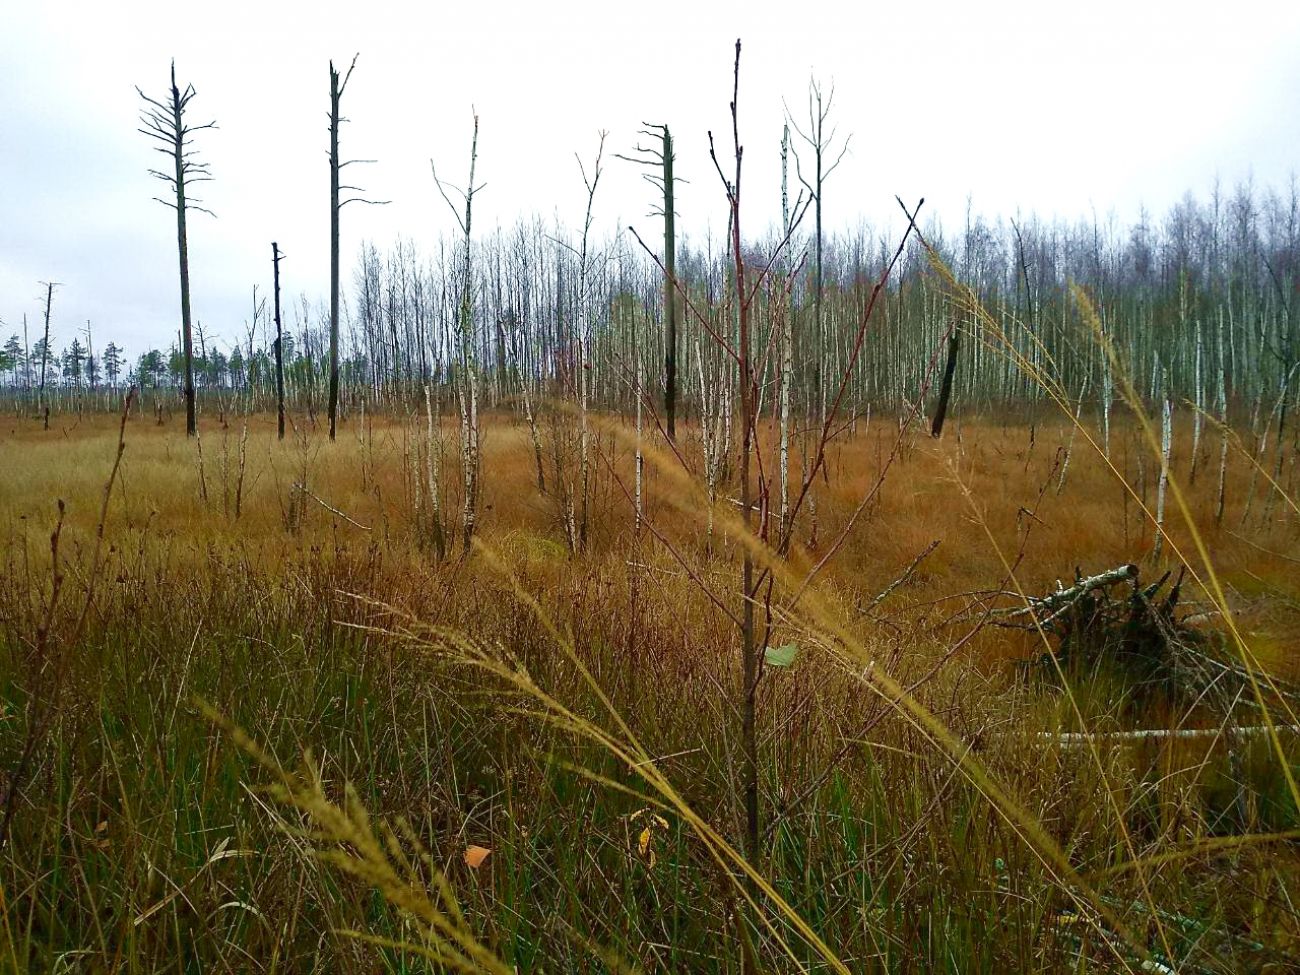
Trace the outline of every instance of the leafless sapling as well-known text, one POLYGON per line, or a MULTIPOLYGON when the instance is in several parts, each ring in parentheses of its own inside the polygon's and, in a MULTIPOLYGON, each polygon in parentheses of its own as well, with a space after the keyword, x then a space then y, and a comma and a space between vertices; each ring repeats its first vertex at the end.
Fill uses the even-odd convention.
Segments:
POLYGON ((847 153, 852 136, 848 137, 836 148, 837 130, 832 127, 828 133, 826 127, 833 107, 834 86, 824 94, 820 83, 814 79, 809 82, 809 96, 807 132, 794 122, 787 107, 787 119, 803 142, 807 144, 813 155, 812 183, 803 173, 798 153, 795 153, 796 172, 801 183, 810 196, 814 206, 814 241, 813 296, 814 307, 813 340, 816 344, 813 360, 813 382, 818 391, 821 416, 824 420, 827 407, 827 391, 822 375, 822 360, 827 354, 827 339, 824 312, 823 213, 824 183, 840 164, 847 153))
MULTIPOLYGON (((734 267, 732 280, 737 308, 736 358, 739 376, 741 417, 740 484, 740 504, 743 529, 748 533, 752 526, 753 489, 751 474, 751 457, 757 418, 755 414, 757 390, 754 382, 751 343, 751 294, 747 288, 741 230, 741 202, 743 147, 739 141, 738 102, 741 41, 736 39, 733 78, 733 93, 730 106, 733 135, 734 173, 729 179, 717 158, 712 132, 709 133, 710 154, 725 189, 730 213, 731 254, 734 267)), ((743 799, 745 814, 745 853, 753 860, 759 856, 759 795, 756 711, 761 649, 755 618, 754 556, 748 545, 742 547, 741 616, 743 799)))
POLYGON ((577 367, 574 371, 575 394, 579 415, 579 450, 578 505, 575 513, 572 492, 568 495, 565 516, 566 531, 571 551, 585 549, 589 532, 591 480, 590 433, 589 415, 594 367, 592 351, 591 290, 593 256, 590 247, 591 230, 595 195, 602 173, 602 161, 606 132, 601 131, 594 166, 589 174, 580 157, 576 157, 587 194, 582 235, 577 251, 565 244, 578 260, 577 316, 578 320, 577 367))
POLYGON ((468 555, 476 525, 479 485, 479 453, 481 442, 478 414, 478 369, 474 321, 474 286, 472 256, 472 208, 474 196, 485 187, 475 184, 479 117, 474 111, 469 179, 464 190, 443 181, 436 175, 436 167, 431 159, 431 172, 436 185, 461 230, 463 240, 460 271, 460 292, 456 318, 457 328, 459 367, 456 371, 458 400, 461 416, 461 443, 463 486, 462 531, 462 550, 468 555), (463 214, 448 195, 448 187, 462 198, 463 214))

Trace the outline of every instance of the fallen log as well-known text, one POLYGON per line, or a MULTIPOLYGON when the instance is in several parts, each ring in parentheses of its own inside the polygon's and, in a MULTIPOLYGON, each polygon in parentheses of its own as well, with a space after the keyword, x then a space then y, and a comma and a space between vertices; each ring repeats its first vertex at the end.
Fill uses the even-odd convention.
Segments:
POLYGON ((1081 577, 1076 570, 1076 583, 1065 589, 1058 580, 1057 590, 1043 597, 1027 597, 1027 605, 995 614, 1005 621, 1029 616, 1035 617, 1037 626, 1046 627, 1064 614, 1084 597, 1097 590, 1106 588, 1120 582, 1137 580, 1139 570, 1136 565, 1129 563, 1086 578, 1081 577))
POLYGON ((1218 737, 1228 739, 1240 737, 1252 737, 1271 732, 1300 734, 1300 725, 1276 725, 1271 728, 1264 725, 1200 729, 1145 729, 1103 732, 1040 732, 1035 736, 1041 740, 1055 742, 1069 747, 1092 743, 1123 742, 1156 739, 1193 740, 1218 737))

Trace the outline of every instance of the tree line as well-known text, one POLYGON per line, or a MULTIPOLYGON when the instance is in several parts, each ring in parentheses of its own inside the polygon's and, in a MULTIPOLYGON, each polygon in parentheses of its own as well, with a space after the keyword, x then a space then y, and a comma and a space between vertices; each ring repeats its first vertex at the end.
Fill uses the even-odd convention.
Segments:
MULTIPOLYGON (((1043 360, 1071 390, 1089 385, 1089 401, 1105 397, 1105 358, 1082 329, 1068 289, 1076 282, 1093 296, 1111 340, 1145 394, 1195 400, 1222 373, 1229 397, 1248 400, 1293 386, 1300 355, 1300 198, 1294 183, 1285 194, 1243 186, 1199 200, 1188 195, 1159 220, 1144 214, 1134 223, 972 217, 955 229, 930 220, 925 235, 1028 356, 1043 360)), ((340 378, 345 404, 386 403, 455 381, 460 326, 465 325, 490 406, 516 403, 524 386, 539 398, 573 390, 578 368, 588 371, 592 403, 617 410, 633 406, 638 371, 646 387, 662 390, 668 350, 662 273, 626 233, 589 245, 585 260, 573 232, 535 217, 472 241, 468 317, 464 315, 458 242, 441 239, 426 251, 412 240, 361 244, 342 309, 340 378)), ((818 412, 818 368, 843 362, 854 310, 888 258, 888 242, 865 225, 852 232, 828 235, 822 243, 822 322, 816 323, 813 273, 807 261, 764 296, 760 330, 771 327, 776 291, 788 290, 793 402, 808 415, 818 412)), ((852 387, 860 404, 891 408, 914 391, 953 314, 919 244, 911 243, 888 286, 889 300, 879 304, 852 387)), ((0 376, 11 391, 34 391, 41 384, 85 389, 131 384, 176 389, 184 382, 183 342, 145 350, 130 360, 123 342, 110 341, 97 353, 88 322, 62 344, 13 332, 0 350, 0 376)), ((240 338, 222 343, 202 335, 193 352, 195 383, 201 391, 244 392, 261 409, 274 397, 274 337, 266 303, 256 293, 240 338)), ((986 406, 1031 402, 1043 392, 970 320, 954 383, 959 396, 986 406)), ((289 401, 303 405, 328 382, 329 314, 303 295, 280 339, 289 401)), ((727 248, 716 240, 677 242, 675 276, 687 299, 721 322, 727 318, 727 248)), ((682 406, 698 414, 707 396, 698 379, 715 368, 699 329, 686 322, 678 343, 682 406)), ((775 243, 759 239, 748 256, 757 262, 775 243)), ((779 381, 780 358, 768 361, 768 386, 779 381)), ((795 239, 795 251, 807 250, 812 240, 795 239)))
POLYGON ((280 246, 274 243, 273 314, 255 285, 250 317, 226 342, 213 341, 191 314, 186 219, 190 211, 207 212, 193 189, 213 177, 194 146, 195 135, 217 126, 188 120, 195 88, 177 84, 175 64, 164 96, 142 98, 141 131, 168 163, 150 172, 169 188, 159 200, 176 214, 182 320, 168 349, 146 348, 132 362, 116 340, 95 352, 90 321, 56 351, 50 331, 55 282, 44 282, 43 328, 31 342, 26 321, 0 349, 0 374, 11 396, 44 400, 48 389, 94 390, 131 384, 184 397, 190 434, 196 430, 199 395, 240 393, 246 409, 326 409, 332 437, 340 411, 418 402, 425 390, 454 399, 471 427, 478 407, 523 409, 556 397, 581 401, 581 410, 647 408, 671 439, 679 414, 725 425, 736 404, 737 364, 722 348, 739 333, 740 303, 750 305, 759 413, 825 418, 832 377, 851 362, 845 393, 854 415, 913 403, 946 350, 942 400, 984 409, 1036 407, 1046 377, 1110 417, 1117 361, 1150 401, 1188 400, 1202 410, 1268 399, 1282 422, 1294 407, 1294 375, 1300 362, 1300 189, 1214 188, 1204 200, 1187 195, 1159 219, 1143 211, 1135 221, 988 218, 970 213, 954 228, 923 212, 897 260, 887 235, 863 223, 849 232, 825 233, 825 216, 848 191, 831 180, 849 145, 832 124, 833 93, 812 82, 804 118, 789 112, 780 142, 782 225, 760 236, 725 236, 677 239, 673 139, 668 124, 648 124, 618 164, 640 165, 654 188, 653 218, 662 222, 662 246, 650 247, 635 225, 598 241, 592 232, 606 145, 574 168, 588 192, 585 216, 577 229, 535 217, 475 235, 472 221, 479 120, 474 115, 467 182, 461 187, 432 172, 455 226, 423 246, 413 240, 361 244, 349 287, 341 279, 340 214, 349 203, 375 203, 341 174, 362 160, 341 157, 341 105, 357 60, 344 73, 329 64, 331 292, 314 310, 304 294, 290 325, 281 319, 280 246), (935 257, 983 304, 987 316, 956 305, 935 257), (1072 287, 1083 288, 1099 312, 1101 337, 1081 320, 1072 287), (879 281, 884 290, 868 329, 859 335, 857 312, 879 281), (748 270, 756 293, 736 296, 733 277, 748 270))

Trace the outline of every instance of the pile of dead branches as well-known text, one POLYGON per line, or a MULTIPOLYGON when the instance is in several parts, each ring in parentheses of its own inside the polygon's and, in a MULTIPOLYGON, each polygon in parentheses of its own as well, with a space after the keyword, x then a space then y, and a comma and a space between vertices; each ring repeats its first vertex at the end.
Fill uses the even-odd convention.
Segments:
MULTIPOLYGON (((1017 607, 993 611, 993 623, 1042 632, 1054 645, 1052 650, 1027 663, 1026 674, 1037 679, 1083 678, 1105 674, 1119 679, 1136 692, 1162 692, 1178 699, 1203 703, 1224 714, 1231 713, 1238 704, 1256 704, 1250 674, 1229 650, 1224 635, 1208 624, 1217 616, 1183 600, 1184 567, 1175 576, 1171 570, 1149 585, 1141 585, 1137 565, 1127 564, 1086 578, 1076 569, 1074 585, 1067 587, 1058 581, 1056 590, 1041 597, 1030 597, 1017 607)), ((1298 690, 1273 678, 1261 681, 1272 696, 1292 697, 1298 690)))

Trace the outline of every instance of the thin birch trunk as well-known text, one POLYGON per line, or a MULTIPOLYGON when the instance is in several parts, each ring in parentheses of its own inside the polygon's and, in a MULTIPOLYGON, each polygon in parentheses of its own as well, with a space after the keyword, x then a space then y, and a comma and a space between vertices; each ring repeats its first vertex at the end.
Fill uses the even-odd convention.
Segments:
POLYGON ((644 520, 643 503, 643 480, 644 460, 642 448, 643 424, 643 380, 644 372, 640 338, 639 333, 634 332, 636 372, 635 389, 636 406, 635 411, 636 427, 635 470, 635 535, 639 538, 644 520))
POLYGON ((1218 405, 1221 428, 1221 442, 1216 514, 1216 524, 1221 524, 1225 506, 1226 474, 1230 435, 1228 423, 1228 409, 1226 387, 1226 377, 1227 363, 1224 356, 1224 334, 1222 313, 1219 313, 1217 339, 1219 361, 1218 378, 1218 405))
POLYGON ((1163 400, 1162 415, 1161 465, 1158 482, 1156 512, 1156 535, 1152 558, 1158 562, 1162 554, 1164 538, 1164 520, 1168 479, 1172 442, 1172 402, 1167 392, 1163 400))
POLYGON ((426 474, 431 515, 431 522, 430 526, 436 553, 439 559, 444 558, 446 546, 441 503, 441 419, 440 410, 435 414, 429 386, 425 384, 424 391, 427 431, 426 436, 426 474))
POLYGON ((1194 484, 1198 466, 1200 445, 1206 401, 1204 386, 1204 359, 1202 326, 1199 317, 1195 324, 1194 377, 1195 388, 1194 392, 1195 404, 1193 423, 1192 453, 1189 476, 1189 484, 1194 484))
POLYGON ((1061 470, 1058 481, 1056 493, 1060 494, 1064 487, 1071 458, 1073 445, 1078 428, 1085 398, 1090 384, 1090 377, 1086 376, 1079 395, 1072 425, 1066 447, 1061 470))
POLYGON ((783 259, 785 292, 784 299, 785 320, 781 338, 781 367, 779 452, 780 507, 779 516, 780 535, 783 541, 789 532, 789 436, 792 374, 793 370, 793 334, 794 314, 791 277, 792 271, 788 238, 791 232, 788 190, 788 159, 790 143, 790 132, 788 122, 784 127, 781 150, 783 231, 787 242, 783 259))

